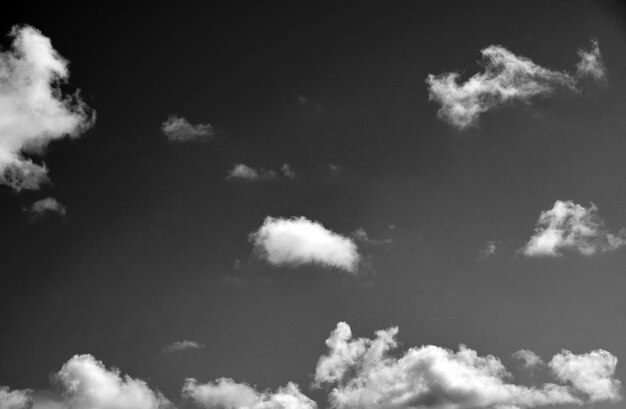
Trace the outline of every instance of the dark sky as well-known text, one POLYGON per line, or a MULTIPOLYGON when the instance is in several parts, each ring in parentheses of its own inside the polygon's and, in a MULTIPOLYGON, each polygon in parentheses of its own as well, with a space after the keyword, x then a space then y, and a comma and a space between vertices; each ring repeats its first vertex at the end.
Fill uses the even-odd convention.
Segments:
MULTIPOLYGON (((40 30, 69 62, 71 77, 64 91, 81 90, 81 99, 98 113, 94 127, 79 138, 51 142, 45 157, 52 183, 41 190, 17 192, 0 185, 0 323, 0 385, 39 389, 49 388, 49 375, 76 353, 88 353, 141 379, 175 400, 186 376, 206 381, 225 376, 270 389, 293 380, 324 406, 324 394, 308 390, 318 357, 325 352, 324 341, 339 320, 349 322, 355 335, 371 337, 375 330, 397 325, 402 346, 433 344, 455 349, 460 342, 512 365, 511 353, 525 347, 548 359, 563 348, 581 353, 602 347, 620 359, 615 377, 626 381, 625 248, 590 257, 574 254, 552 258, 526 258, 515 252, 531 237, 539 214, 559 200, 596 204, 608 229, 615 232, 626 226, 626 9, 618 2, 566 1, 382 2, 209 2, 137 8, 106 5, 38 8, 28 2, 1 17, 0 33, 8 34, 14 24, 28 24, 40 30), (464 79, 480 71, 480 49, 498 44, 547 68, 573 72, 578 50, 597 38, 607 70, 607 84, 589 84, 576 93, 559 93, 527 103, 507 104, 482 115, 478 126, 460 131, 437 117, 438 104, 428 100, 427 75, 458 71, 464 79), (389 245, 359 245, 371 264, 365 278, 322 267, 277 268, 255 259, 248 237, 267 217, 305 216, 344 236, 362 227, 374 240, 392 239, 389 245), (170 113, 213 126, 216 136, 206 143, 168 143, 160 128, 170 113), (298 178, 252 183, 225 179, 233 163, 274 170, 289 162, 298 178), (31 219, 21 209, 44 196, 53 196, 67 207, 67 216, 31 219), (183 339, 199 340, 206 348, 162 355, 161 347, 183 339), (478 253, 492 239, 503 249, 498 256, 479 261, 478 253)), ((11 44, 8 36, 1 41, 5 50, 11 44)))

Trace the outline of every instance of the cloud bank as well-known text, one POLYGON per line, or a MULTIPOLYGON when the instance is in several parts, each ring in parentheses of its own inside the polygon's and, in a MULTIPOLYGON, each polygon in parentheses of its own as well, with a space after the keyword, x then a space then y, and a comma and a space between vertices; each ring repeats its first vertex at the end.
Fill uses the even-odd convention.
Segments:
POLYGON ((613 378, 617 361, 615 357, 606 351, 599 350, 583 355, 575 355, 568 351, 563 351, 555 356, 549 364, 552 375, 558 383, 546 383, 540 386, 529 386, 517 385, 510 382, 511 376, 499 359, 491 355, 479 356, 477 352, 462 345, 457 352, 431 345, 412 348, 402 354, 394 351, 397 347, 396 335, 398 331, 396 327, 378 331, 374 339, 353 338, 349 324, 339 323, 326 342, 329 352, 318 360, 315 376, 316 387, 327 386, 331 388, 329 398, 331 406, 336 409, 361 408, 376 409, 443 408, 466 409, 515 409, 554 405, 579 405, 604 401, 617 401, 621 399, 619 381, 613 378))
POLYGON ((356 244, 350 239, 328 230, 321 224, 302 217, 290 219, 267 217, 261 227, 250 235, 250 240, 253 244, 257 256, 275 266, 299 266, 307 264, 313 264, 328 268, 337 268, 352 273, 356 273, 360 258, 356 244))
MULTIPOLYGON (((403 352, 397 350, 397 327, 377 331, 373 339, 353 337, 349 324, 339 322, 326 341, 328 352, 319 358, 314 375, 314 388, 330 388, 328 399, 332 409, 518 409, 557 405, 580 405, 621 401, 621 383, 614 377, 618 358, 601 349, 578 355, 564 349, 554 356, 547 365, 542 362, 532 365, 545 369, 554 382, 530 386, 514 384, 511 376, 499 359, 491 355, 479 356, 476 351, 462 345, 455 351, 432 345, 411 348, 403 352)), ((115 368, 108 369, 91 355, 76 355, 66 362, 59 371, 50 377, 55 392, 42 394, 32 390, 11 390, 7 387, 0 387, 0 409, 173 409, 178 408, 231 409, 317 409, 316 403, 301 392, 297 384, 290 382, 273 392, 269 390, 260 391, 253 386, 224 377, 204 384, 192 378, 185 379, 179 404, 174 404, 142 380, 123 375, 115 368)), ((539 359, 532 351, 523 350, 519 357, 539 359)))
POLYGON ((591 50, 578 50, 579 59, 576 74, 551 70, 538 65, 529 59, 522 56, 517 56, 502 46, 492 45, 481 50, 485 69, 483 73, 476 74, 463 83, 459 83, 460 74, 455 72, 434 75, 430 74, 426 80, 429 90, 429 99, 442 105, 438 112, 438 117, 459 129, 476 125, 481 114, 504 104, 512 102, 529 102, 533 97, 549 95, 558 88, 576 91, 580 78, 591 77, 597 80, 605 80, 605 69, 597 41, 593 41, 591 50))
POLYGON ((622 229, 622 231, 616 235, 609 232, 597 212, 598 208, 593 203, 587 208, 569 201, 563 201, 557 200, 552 209, 541 212, 535 228, 535 233, 521 250, 523 254, 529 257, 553 256, 559 256, 566 252, 575 252, 587 256, 592 256, 597 254, 615 250, 626 245, 626 230, 622 229))
POLYGON ((95 116, 78 96, 63 96, 59 86, 69 78, 68 62, 52 48, 51 41, 35 28, 27 26, 21 27, 15 26, 9 34, 13 39, 12 48, 0 53, 0 111, 2 115, 0 122, 0 184, 5 184, 18 191, 25 189, 35 190, 48 180, 46 165, 42 163, 36 163, 24 155, 42 154, 51 141, 65 137, 77 137, 94 123, 95 116))
POLYGON ((162 132, 170 142, 178 143, 191 142, 204 142, 209 140, 214 137, 215 133, 211 124, 192 124, 186 119, 177 115, 170 115, 164 123, 163 121, 161 128, 162 132))

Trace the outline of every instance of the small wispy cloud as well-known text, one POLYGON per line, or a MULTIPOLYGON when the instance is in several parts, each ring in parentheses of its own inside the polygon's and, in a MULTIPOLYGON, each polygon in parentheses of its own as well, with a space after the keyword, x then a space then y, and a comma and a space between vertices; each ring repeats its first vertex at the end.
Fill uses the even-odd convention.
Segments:
POLYGON ((492 45, 481 50, 485 69, 483 73, 475 74, 465 82, 459 83, 460 74, 455 72, 434 75, 430 74, 426 80, 429 90, 429 99, 442 105, 438 112, 438 117, 459 129, 463 129, 476 125, 481 114, 504 104, 512 102, 527 102, 538 96, 545 96, 560 88, 576 92, 579 80, 589 76, 598 80, 604 80, 606 71, 600 52, 598 42, 593 40, 591 50, 578 50, 580 60, 575 74, 547 69, 536 64, 528 58, 516 55, 500 45, 492 45))
MULTIPOLYGON (((226 178, 227 180, 236 179, 247 181, 267 181, 276 180, 279 178, 279 174, 275 171, 262 168, 258 170, 242 163, 235 163, 232 168, 228 172, 226 178)), ((295 171, 291 165, 284 163, 280 170, 282 177, 289 179, 293 179, 297 176, 295 171)))
POLYGON ((170 142, 180 143, 189 142, 205 142, 216 136, 213 128, 210 123, 202 124, 192 124, 186 119, 177 115, 170 115, 165 122, 162 123, 161 128, 162 132, 170 142))
POLYGON ((626 230, 624 229, 617 234, 610 233, 605 226, 603 221, 598 214, 598 208, 592 203, 587 208, 570 201, 563 201, 557 200, 552 209, 541 212, 534 233, 520 252, 529 257, 553 256, 560 256, 565 251, 575 252, 587 256, 592 256, 597 254, 615 250, 626 245, 626 230))
POLYGON ((494 240, 490 240, 485 243, 484 247, 479 250, 478 253, 477 258, 480 262, 491 258, 495 258, 500 256, 502 252, 502 242, 494 240))
POLYGON ((31 219, 38 219, 44 216, 49 215, 57 215, 61 217, 66 217, 67 210, 65 206, 52 197, 48 197, 43 199, 38 200, 28 207, 23 210, 28 213, 31 219))
POLYGON ((176 341, 169 345, 163 347, 161 351, 164 353, 171 353, 188 350, 192 350, 201 349, 205 347, 205 345, 196 341, 183 340, 181 341, 176 341))

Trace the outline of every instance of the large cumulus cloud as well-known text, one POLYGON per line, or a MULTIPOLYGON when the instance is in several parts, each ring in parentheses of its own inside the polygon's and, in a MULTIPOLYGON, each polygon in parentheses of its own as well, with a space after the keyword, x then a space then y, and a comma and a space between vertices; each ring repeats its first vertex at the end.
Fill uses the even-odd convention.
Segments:
POLYGON ((40 185, 48 180, 46 164, 36 162, 24 155, 42 154, 49 143, 54 140, 65 137, 76 137, 91 126, 95 117, 77 95, 73 96, 64 96, 59 87, 60 83, 67 81, 69 76, 68 63, 52 46, 51 41, 35 28, 26 26, 13 28, 10 34, 13 38, 12 48, 0 53, 0 183, 8 185, 17 190, 26 189, 38 189, 40 185))

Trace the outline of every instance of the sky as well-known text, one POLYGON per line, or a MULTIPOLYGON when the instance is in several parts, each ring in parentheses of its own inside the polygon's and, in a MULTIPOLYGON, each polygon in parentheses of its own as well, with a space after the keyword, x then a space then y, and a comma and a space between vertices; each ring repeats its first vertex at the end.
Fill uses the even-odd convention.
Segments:
POLYGON ((358 409, 423 409, 620 408, 624 406, 626 279, 626 160, 626 7, 618 1, 554 1, 546 2, 480 1, 368 2, 211 2, 145 7, 20 5, 0 17, 0 409, 358 409))

